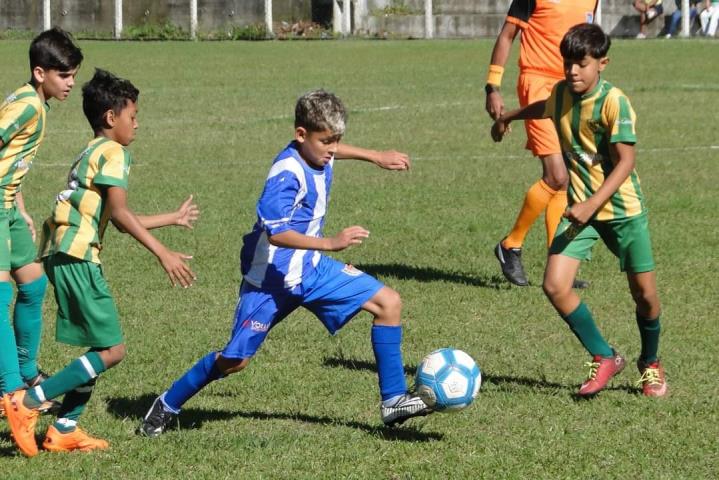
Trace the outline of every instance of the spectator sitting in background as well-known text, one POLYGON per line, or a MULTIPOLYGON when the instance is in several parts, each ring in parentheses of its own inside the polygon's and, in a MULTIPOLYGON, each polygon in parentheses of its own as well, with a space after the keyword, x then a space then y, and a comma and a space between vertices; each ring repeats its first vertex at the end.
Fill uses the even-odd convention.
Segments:
MULTIPOLYGON (((682 8, 681 6, 682 0, 675 0, 676 8, 672 14, 669 27, 665 38, 670 38, 675 35, 679 27, 682 16, 682 8)), ((697 7, 701 0, 689 0, 690 10, 690 29, 691 31, 691 26, 695 20, 698 12, 697 7)))
POLYGON ((719 22, 719 0, 705 0, 705 9, 700 14, 701 31, 703 35, 711 37, 715 36, 717 30, 717 26, 719 22))
POLYGON ((662 0, 634 0, 634 7, 640 14, 640 30, 636 37, 638 39, 646 39, 646 25, 659 16, 663 14, 662 0))

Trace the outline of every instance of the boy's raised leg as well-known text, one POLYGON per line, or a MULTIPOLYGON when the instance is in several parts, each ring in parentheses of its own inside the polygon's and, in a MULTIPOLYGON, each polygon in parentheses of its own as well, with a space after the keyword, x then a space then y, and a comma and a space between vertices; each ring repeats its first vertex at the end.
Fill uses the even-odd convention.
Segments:
POLYGON ((138 432, 146 437, 156 437, 162 434, 173 421, 185 403, 211 382, 223 376, 217 365, 218 352, 210 352, 189 369, 186 373, 173 383, 171 387, 156 399, 144 417, 138 432))
POLYGON ((408 392, 405 377, 401 350, 402 334, 402 327, 400 323, 401 309, 401 299, 397 292, 387 287, 383 287, 367 302, 363 305, 363 309, 374 314, 375 318, 371 333, 371 339, 377 366, 379 384, 382 401, 380 409, 383 422, 389 426, 400 424, 410 418, 429 414, 433 411, 416 395, 408 392))
POLYGON ((39 408, 46 400, 58 397, 88 383, 107 369, 99 352, 93 351, 88 352, 72 362, 62 370, 37 386, 27 390, 22 390, 4 397, 6 413, 15 442, 23 453, 28 456, 37 455, 37 447, 34 436, 34 430, 39 412, 39 408))
POLYGON ((543 287, 546 295, 559 314, 592 357, 592 361, 587 363, 589 370, 587 378, 580 387, 578 394, 582 396, 590 396, 596 394, 605 387, 611 378, 617 374, 624 368, 625 362, 624 358, 612 349, 600 333, 589 310, 572 288, 574 279, 580 264, 579 260, 563 255, 551 254, 548 258, 543 287))
POLYGON ((105 449, 109 447, 108 441, 91 437, 77 426, 77 421, 91 397, 96 381, 96 377, 85 384, 75 388, 65 394, 57 419, 54 424, 49 426, 43 444, 45 450, 56 452, 66 452, 75 450, 86 451, 97 449, 105 449))

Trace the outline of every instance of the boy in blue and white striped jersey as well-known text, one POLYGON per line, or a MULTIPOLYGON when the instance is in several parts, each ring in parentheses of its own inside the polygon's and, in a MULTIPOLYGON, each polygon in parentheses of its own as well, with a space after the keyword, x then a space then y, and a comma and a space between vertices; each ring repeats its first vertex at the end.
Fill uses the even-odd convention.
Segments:
MULTIPOLYGON (((274 160, 257 205, 257 220, 252 231, 244 237, 241 260, 243 278, 231 338, 223 350, 207 354, 157 398, 143 420, 139 433, 152 437, 160 435, 173 420, 185 403, 209 383, 246 367, 272 328, 298 307, 304 307, 316 315, 331 334, 335 333, 362 309, 374 315, 371 339, 376 360, 382 403, 380 409, 383 422, 388 425, 399 424, 412 417, 426 415, 432 411, 417 395, 407 392, 401 351, 402 329, 400 318, 402 305, 399 294, 364 272, 319 253, 323 251, 339 251, 361 243, 370 233, 361 226, 347 227, 333 237, 323 237, 322 230, 328 203, 336 154, 352 153, 354 146, 341 152, 339 143, 345 130, 346 111, 340 100, 333 94, 317 89, 300 97, 295 108, 295 138, 274 160)), ((381 167, 394 170, 409 169, 409 159, 396 157, 373 162, 381 167)))

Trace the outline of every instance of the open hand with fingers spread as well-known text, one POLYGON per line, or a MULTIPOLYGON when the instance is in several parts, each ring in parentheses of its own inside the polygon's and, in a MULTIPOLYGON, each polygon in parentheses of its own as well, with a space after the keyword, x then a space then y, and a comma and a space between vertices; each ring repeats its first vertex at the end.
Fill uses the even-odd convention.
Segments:
POLYGON ((361 244, 363 240, 369 236, 369 231, 360 226, 352 226, 344 229, 336 235, 328 240, 330 240, 331 251, 340 251, 352 245, 357 245, 361 244))
POLYGON ((176 225, 185 227, 190 229, 194 228, 194 224, 199 217, 200 211, 196 204, 193 201, 193 195, 190 195, 182 204, 175 213, 177 216, 176 225))
POLYGON ((157 257, 166 272, 173 286, 181 286, 184 288, 190 287, 197 278, 185 261, 192 259, 192 256, 169 250, 167 250, 157 257))

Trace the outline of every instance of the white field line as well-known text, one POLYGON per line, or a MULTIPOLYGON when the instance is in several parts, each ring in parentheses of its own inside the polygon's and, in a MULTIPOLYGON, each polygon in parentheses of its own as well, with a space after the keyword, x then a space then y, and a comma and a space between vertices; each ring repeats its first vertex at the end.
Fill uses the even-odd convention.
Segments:
MULTIPOLYGON (((637 149, 638 153, 666 152, 694 150, 719 150, 719 145, 703 145, 705 146, 668 147, 664 147, 637 149)), ((519 155, 515 154, 501 155, 473 155, 463 156, 451 155, 454 160, 478 160, 486 158, 499 159, 515 159, 530 158, 529 153, 519 155)), ((41 161, 33 162, 33 168, 69 168, 72 162, 62 163, 46 163, 41 161)), ((420 156, 411 156, 411 161, 417 161, 446 160, 447 156, 420 156)), ((133 162, 132 167, 144 167, 142 163, 133 162)), ((230 162, 234 165, 251 162, 244 162, 237 160, 230 162)))
MULTIPOLYGON (((719 145, 705 145, 699 146, 695 145, 693 146, 661 147, 651 148, 638 148, 636 152, 641 153, 668 152, 678 151, 697 150, 719 150, 719 145)), ((494 154, 462 156, 452 155, 452 159, 463 160, 479 160, 485 158, 510 159, 523 158, 531 158, 531 154, 527 151, 526 153, 520 155, 516 154, 498 155, 494 154)), ((446 160, 448 156, 423 156, 412 156, 410 160, 446 160)))
MULTIPOLYGON (((410 109, 411 108, 437 108, 461 106, 465 106, 468 102, 445 102, 428 105, 424 104, 412 105, 391 105, 372 107, 357 108, 350 110, 350 113, 354 112, 365 113, 410 109)), ((714 150, 719 149, 719 145, 696 145, 692 146, 663 147, 649 148, 638 148, 636 152, 663 152, 697 150, 714 150)), ((452 158, 460 160, 465 159, 473 160, 485 158, 503 158, 507 159, 522 158, 529 158, 528 152, 521 154, 493 155, 479 155, 459 156, 453 155, 452 158)), ((251 122, 274 121, 293 119, 294 115, 289 114, 258 118, 255 119, 251 122)), ((420 155, 411 157, 412 161, 421 160, 445 160, 446 156, 424 156, 420 155)), ((40 161, 35 166, 55 168, 60 167, 68 167, 70 163, 44 163, 40 161)), ((64 130, 56 133, 61 134, 72 134, 81 132, 72 130, 64 130)), ((142 163, 133 163, 133 167, 141 167, 142 163)), ((87 133, 83 129, 82 133, 87 133)), ((238 122, 241 124, 246 122, 238 122)))

